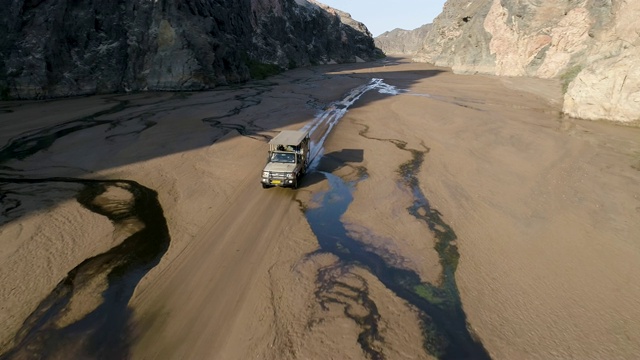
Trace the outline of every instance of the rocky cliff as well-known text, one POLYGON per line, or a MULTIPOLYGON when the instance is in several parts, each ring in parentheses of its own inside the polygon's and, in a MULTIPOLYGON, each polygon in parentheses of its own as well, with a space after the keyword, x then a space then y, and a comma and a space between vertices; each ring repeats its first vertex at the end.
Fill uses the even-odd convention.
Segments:
POLYGON ((431 24, 427 24, 412 30, 396 29, 385 32, 375 38, 374 39, 375 45, 387 55, 397 55, 401 56, 414 55, 420 50, 422 49, 424 41, 431 26, 431 24))
POLYGON ((128 1, 62 0, 6 0, 0 10, 0 86, 0 97, 24 99, 139 90, 201 90, 224 84, 241 82, 285 69, 319 63, 367 60, 380 56, 366 27, 345 14, 309 0, 132 0, 128 1))
POLYGON ((451 67, 458 73, 485 73, 509 76, 532 76, 546 78, 561 78, 565 85, 564 112, 571 116, 592 119, 606 119, 627 122, 640 121, 640 28, 640 2, 628 0, 448 0, 441 14, 434 20, 432 28, 426 36, 423 48, 414 59, 451 67))

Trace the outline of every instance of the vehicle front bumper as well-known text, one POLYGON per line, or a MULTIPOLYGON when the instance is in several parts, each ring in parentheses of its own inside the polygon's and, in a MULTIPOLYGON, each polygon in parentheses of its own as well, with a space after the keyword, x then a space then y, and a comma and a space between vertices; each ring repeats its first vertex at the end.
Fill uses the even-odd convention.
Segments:
POLYGON ((271 186, 280 186, 282 187, 293 186, 295 179, 283 178, 265 178, 264 176, 261 180, 261 183, 271 186))

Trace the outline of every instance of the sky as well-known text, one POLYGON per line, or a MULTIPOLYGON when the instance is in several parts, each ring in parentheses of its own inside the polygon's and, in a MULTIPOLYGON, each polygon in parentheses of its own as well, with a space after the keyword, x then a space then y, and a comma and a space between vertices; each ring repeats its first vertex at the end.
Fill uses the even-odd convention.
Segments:
POLYGON ((435 17, 441 13, 445 0, 332 0, 316 0, 332 7, 346 12, 351 14, 352 18, 365 24, 374 37, 378 36, 384 32, 399 28, 407 30, 411 30, 431 22, 435 17))

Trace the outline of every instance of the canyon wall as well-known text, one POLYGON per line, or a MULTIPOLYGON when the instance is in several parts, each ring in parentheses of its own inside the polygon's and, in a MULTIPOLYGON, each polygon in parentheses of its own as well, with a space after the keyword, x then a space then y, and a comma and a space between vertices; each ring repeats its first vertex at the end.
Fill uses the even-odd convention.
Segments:
POLYGON ((447 0, 442 13, 435 20, 415 60, 451 67, 457 73, 483 73, 507 76, 528 76, 562 79, 565 91, 564 112, 571 116, 589 119, 603 119, 634 123, 640 121, 640 24, 637 20, 640 16, 640 2, 629 0, 478 0, 473 1, 447 0))
POLYGON ((370 60, 380 56, 366 27, 346 14, 308 0, 196 0, 187 2, 176 0, 133 0, 129 1, 67 0, 8 0, 0 9, 0 95, 0 99, 32 99, 125 91, 158 90, 200 90, 261 77, 286 69, 313 64, 370 60))

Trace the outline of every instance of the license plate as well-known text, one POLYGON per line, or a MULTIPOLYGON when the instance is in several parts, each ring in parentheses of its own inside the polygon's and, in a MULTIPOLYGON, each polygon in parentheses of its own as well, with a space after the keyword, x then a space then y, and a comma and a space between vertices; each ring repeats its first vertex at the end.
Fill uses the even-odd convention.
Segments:
POLYGON ((272 184, 279 184, 282 182, 279 180, 272 180, 272 184))

